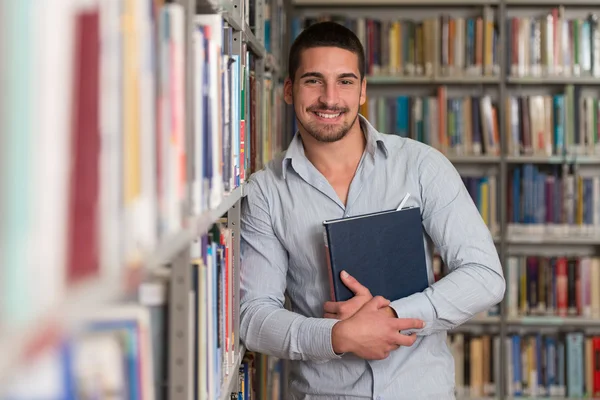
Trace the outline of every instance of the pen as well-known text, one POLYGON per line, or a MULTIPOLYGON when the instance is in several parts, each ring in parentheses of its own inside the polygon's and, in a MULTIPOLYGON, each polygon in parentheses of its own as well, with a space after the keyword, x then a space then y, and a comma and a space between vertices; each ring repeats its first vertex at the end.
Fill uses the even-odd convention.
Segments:
POLYGON ((397 211, 401 210, 402 208, 405 204, 410 196, 410 193, 407 193, 404 197, 400 204, 396 210, 397 211))

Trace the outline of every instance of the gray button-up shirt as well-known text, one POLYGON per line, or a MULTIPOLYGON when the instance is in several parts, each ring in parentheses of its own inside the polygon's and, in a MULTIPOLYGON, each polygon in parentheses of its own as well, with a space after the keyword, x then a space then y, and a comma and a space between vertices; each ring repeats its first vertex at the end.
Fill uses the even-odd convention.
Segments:
MULTIPOLYGON (((499 258, 491 235, 453 165, 437 150, 414 140, 378 132, 360 115, 361 124, 367 139, 366 149, 350 187, 346 206, 342 203, 329 183, 305 156, 300 136, 296 134, 287 151, 273 160, 262 170, 252 175, 247 183, 247 195, 242 204, 241 271, 241 339, 248 349, 291 360, 290 387, 293 399, 378 399, 383 400, 454 399, 454 360, 446 344, 446 332, 501 301, 505 290, 505 283, 499 258), (397 208, 407 191, 411 194, 406 206, 419 206, 421 210, 430 286, 425 291, 400 299, 392 299, 391 305, 399 316, 420 318, 426 322, 413 346, 398 348, 386 360, 367 361, 350 354, 336 355, 332 349, 331 332, 336 320, 323 318, 323 304, 329 300, 329 285, 322 224, 324 220, 397 208), (432 253, 435 247, 452 272, 435 284, 432 269, 432 253), (286 290, 291 303, 291 312, 284 308, 286 290)), ((399 259, 398 274, 403 272, 399 259)))

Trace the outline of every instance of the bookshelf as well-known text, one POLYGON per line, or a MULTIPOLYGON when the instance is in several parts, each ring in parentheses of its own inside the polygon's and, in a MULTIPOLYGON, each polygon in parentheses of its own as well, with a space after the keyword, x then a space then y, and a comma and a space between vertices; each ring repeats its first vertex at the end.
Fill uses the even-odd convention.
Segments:
POLYGON ((291 4, 278 0, 46 0, 41 3, 28 1, 0 4, 0 94, 0 214, 11 217, 0 222, 0 399, 118 397, 133 399, 230 399, 232 393, 251 390, 263 399, 280 387, 275 387, 281 368, 277 361, 258 354, 253 364, 239 338, 240 205, 246 179, 288 144, 290 117, 281 95, 288 37, 283 25, 291 4))
MULTIPOLYGON (((600 396, 600 388, 590 387, 591 353, 599 328, 600 293, 581 284, 588 276, 595 284, 595 261, 600 255, 600 212, 599 175, 600 153, 595 149, 600 141, 598 105, 600 78, 600 39, 596 16, 600 15, 600 3, 594 0, 454 0, 392 1, 294 0, 293 36, 306 25, 327 18, 351 27, 364 44, 367 60, 367 102, 361 111, 378 130, 419 139, 441 150, 457 168, 480 211, 485 209, 508 283, 505 298, 499 306, 450 331, 448 344, 457 361, 457 399, 498 399, 548 397, 562 399, 600 396), (563 353, 572 345, 573 358, 554 359, 554 371, 563 372, 563 381, 553 383, 552 390, 543 390, 546 368, 536 367, 541 379, 528 375, 536 366, 534 356, 563 353), (541 282, 547 271, 556 272, 556 262, 573 261, 573 266, 558 278, 563 286, 546 288, 541 282), (540 293, 555 304, 567 295, 568 316, 538 304, 540 293), (493 366, 484 366, 468 349, 473 348, 492 356, 493 366), (534 302, 539 311, 527 313, 509 308, 534 302), (567 372, 575 365, 587 378, 580 382, 567 372), (537 351, 530 337, 541 332, 543 341, 537 351), (523 358, 519 364, 512 359, 513 352, 523 358), (524 375, 515 378, 516 364, 524 375), (481 368, 487 375, 482 381, 481 368)), ((434 260, 434 275, 444 267, 434 260)))

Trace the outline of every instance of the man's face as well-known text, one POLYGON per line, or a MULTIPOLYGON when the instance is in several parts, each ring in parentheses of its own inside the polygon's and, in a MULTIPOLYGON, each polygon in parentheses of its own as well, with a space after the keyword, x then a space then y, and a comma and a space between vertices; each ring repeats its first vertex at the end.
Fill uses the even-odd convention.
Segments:
POLYGON ((296 116, 302 129, 320 142, 334 142, 343 138, 357 121, 359 106, 365 103, 366 81, 361 82, 357 55, 347 50, 335 47, 318 47, 304 50, 301 54, 300 64, 295 76, 295 81, 291 82, 288 77, 285 83, 285 102, 294 105, 296 116))

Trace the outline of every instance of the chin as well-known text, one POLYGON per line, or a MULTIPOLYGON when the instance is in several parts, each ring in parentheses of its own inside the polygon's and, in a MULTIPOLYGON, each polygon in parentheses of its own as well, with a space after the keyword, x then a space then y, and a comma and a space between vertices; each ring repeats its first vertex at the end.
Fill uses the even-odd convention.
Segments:
POLYGON ((346 113, 343 113, 335 118, 326 119, 317 116, 316 119, 311 118, 311 120, 301 124, 305 129, 306 132, 312 137, 318 141, 324 143, 333 143, 343 139, 349 132, 356 121, 358 116, 358 113, 354 119, 349 121, 346 113))

